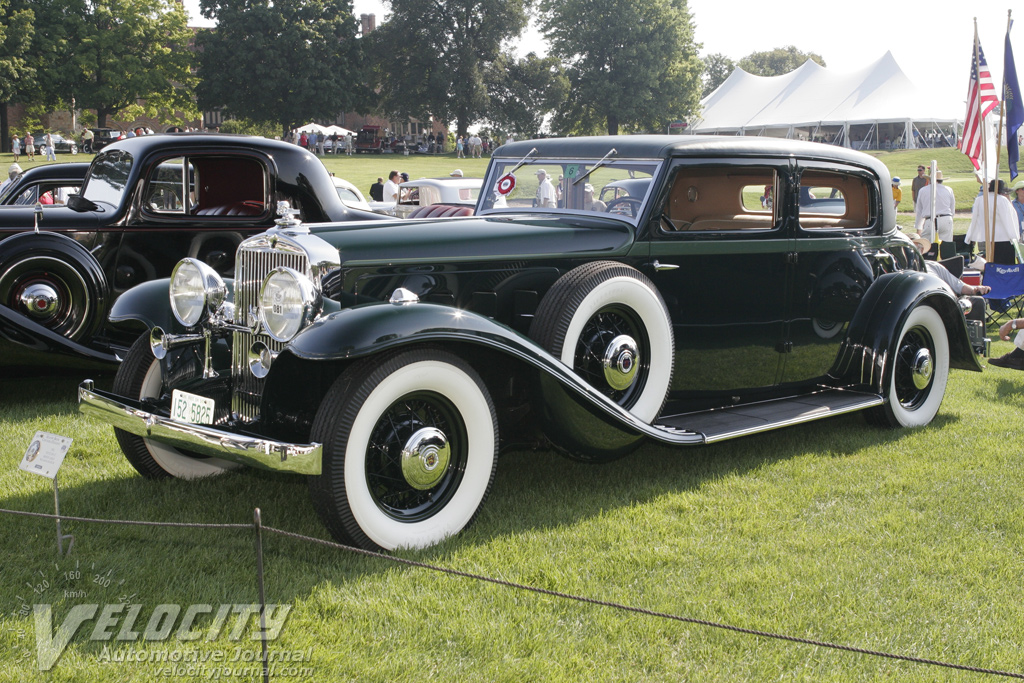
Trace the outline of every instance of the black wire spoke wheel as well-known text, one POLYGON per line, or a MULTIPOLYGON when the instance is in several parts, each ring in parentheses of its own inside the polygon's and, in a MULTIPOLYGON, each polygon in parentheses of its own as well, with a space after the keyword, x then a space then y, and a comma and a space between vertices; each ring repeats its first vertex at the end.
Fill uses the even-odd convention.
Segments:
POLYGON ((394 519, 409 522, 427 518, 446 505, 460 484, 468 458, 465 428, 451 403, 442 396, 431 392, 421 392, 404 398, 391 406, 380 419, 373 430, 366 454, 366 478, 371 494, 382 511, 394 519), (419 453, 419 462, 412 462, 412 453, 419 453))
POLYGON ((40 256, 22 260, 0 275, 0 296, 3 304, 60 335, 73 339, 79 338, 89 319, 89 313, 94 304, 87 283, 80 273, 60 259, 48 256, 40 256))
POLYGON ((577 343, 574 370, 592 386, 598 389, 616 403, 628 409, 642 392, 649 370, 649 342, 644 329, 632 312, 622 307, 612 306, 599 311, 586 322, 577 343))
POLYGON ((915 410, 925 402, 933 384, 934 372, 935 344, 925 327, 917 326, 908 331, 901 341, 895 360, 894 369, 894 386, 897 400, 906 410, 915 410))

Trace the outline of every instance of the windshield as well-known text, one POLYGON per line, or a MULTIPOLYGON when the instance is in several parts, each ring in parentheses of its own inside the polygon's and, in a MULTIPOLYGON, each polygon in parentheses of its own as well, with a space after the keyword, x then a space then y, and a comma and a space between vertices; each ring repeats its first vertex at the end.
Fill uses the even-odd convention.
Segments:
POLYGON ((652 179, 660 167, 661 161, 641 159, 617 159, 611 156, 603 159, 528 158, 517 170, 522 158, 494 158, 483 186, 491 189, 483 191, 478 213, 484 214, 499 211, 525 211, 611 214, 635 224, 648 202, 652 179))
POLYGON ((123 150, 116 150, 110 152, 102 153, 93 160, 88 177, 82 191, 82 196, 86 199, 98 203, 105 203, 115 206, 119 206, 125 191, 133 161, 132 156, 123 150))

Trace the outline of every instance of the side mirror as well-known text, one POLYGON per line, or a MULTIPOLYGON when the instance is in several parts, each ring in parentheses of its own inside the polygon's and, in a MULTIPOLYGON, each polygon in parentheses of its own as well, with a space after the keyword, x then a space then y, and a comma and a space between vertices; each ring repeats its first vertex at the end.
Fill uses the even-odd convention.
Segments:
POLYGON ((99 207, 93 202, 84 198, 79 194, 70 194, 65 205, 77 212, 97 211, 99 207))

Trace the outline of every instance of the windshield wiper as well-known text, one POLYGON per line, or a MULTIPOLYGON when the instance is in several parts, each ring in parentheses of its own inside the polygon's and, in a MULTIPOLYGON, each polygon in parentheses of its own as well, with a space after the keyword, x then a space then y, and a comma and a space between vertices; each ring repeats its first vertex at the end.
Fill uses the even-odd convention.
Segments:
MULTIPOLYGON (((507 173, 507 175, 513 174, 520 168, 527 163, 530 156, 537 152, 537 149, 534 147, 520 160, 512 170, 507 173)), ((530 160, 530 164, 531 163, 536 160, 530 160)))
POLYGON ((589 170, 589 171, 573 182, 574 186, 588 177, 596 170, 604 165, 609 156, 617 153, 617 149, 613 148, 589 170))

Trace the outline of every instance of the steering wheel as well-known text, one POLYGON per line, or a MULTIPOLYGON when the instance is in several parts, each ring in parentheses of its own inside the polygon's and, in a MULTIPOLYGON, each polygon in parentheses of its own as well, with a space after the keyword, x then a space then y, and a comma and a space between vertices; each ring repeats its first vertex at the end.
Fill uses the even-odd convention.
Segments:
POLYGON ((633 197, 621 197, 611 201, 607 204, 606 211, 608 213, 633 217, 637 217, 642 204, 641 200, 633 197))

